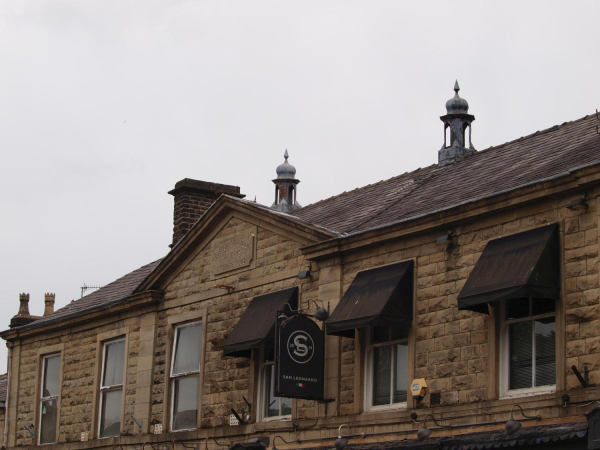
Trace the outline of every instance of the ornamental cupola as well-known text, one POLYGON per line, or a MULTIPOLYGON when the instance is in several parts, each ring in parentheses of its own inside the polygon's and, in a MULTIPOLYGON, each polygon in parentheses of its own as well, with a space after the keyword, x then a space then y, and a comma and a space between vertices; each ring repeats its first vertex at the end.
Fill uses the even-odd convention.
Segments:
POLYGON ((283 212, 291 212, 301 207, 301 206, 296 200, 296 195, 297 185, 300 181, 295 178, 296 171, 295 167, 288 162, 289 155, 286 148, 284 155, 285 161, 276 168, 277 178, 272 180, 275 185, 275 200, 271 207, 272 209, 283 212))
POLYGON ((460 89, 457 80, 454 88, 455 96, 446 102, 447 114, 440 117, 444 124, 444 144, 438 153, 438 165, 441 167, 452 164, 459 161, 468 155, 474 154, 476 151, 471 142, 471 124, 476 118, 472 115, 468 114, 469 105, 465 99, 460 97, 458 93, 460 89), (468 148, 466 143, 467 129, 468 127, 468 148), (447 137, 449 128, 449 143, 447 137))

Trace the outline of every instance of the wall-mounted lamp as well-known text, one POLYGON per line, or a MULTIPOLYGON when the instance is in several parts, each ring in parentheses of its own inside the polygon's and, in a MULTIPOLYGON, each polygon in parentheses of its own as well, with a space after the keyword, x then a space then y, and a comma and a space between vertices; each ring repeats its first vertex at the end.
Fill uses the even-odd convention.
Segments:
POLYGON ((432 430, 427 428, 426 422, 428 417, 431 418, 438 427, 442 427, 436 420, 433 415, 426 415, 423 421, 423 426, 417 430, 417 440, 421 442, 427 439, 431 436, 432 432, 432 430))
POLYGON ((318 307, 313 315, 314 318, 320 321, 324 321, 328 319, 329 315, 328 311, 324 308, 324 304, 323 301, 319 301, 321 302, 321 306, 318 305, 317 300, 315 300, 309 299, 308 302, 310 306, 310 302, 312 302, 318 307))
POLYGON ((437 244, 447 244, 452 243, 453 238, 457 235, 452 231, 448 229, 447 233, 437 239, 437 244))
POLYGON ((566 207, 571 210, 583 209, 587 209, 590 198, 584 193, 581 198, 571 201, 566 207))
POLYGON ((33 439, 34 437, 35 439, 35 434, 33 430, 34 429, 34 425, 33 424, 29 425, 25 424, 24 427, 29 433, 33 439))
POLYGON ((534 419, 541 420, 542 418, 540 415, 536 416, 526 416, 521 406, 517 404, 512 406, 511 411, 511 415, 505 426, 507 436, 511 436, 517 433, 521 429, 522 425, 519 421, 515 420, 513 416, 514 409, 518 407, 523 417, 529 419, 534 419))
POLYGON ((297 276, 298 279, 307 279, 311 277, 311 271, 312 267, 310 262, 306 267, 306 270, 300 270, 297 276))
POLYGON ((342 437, 341 432, 342 427, 347 427, 350 431, 350 427, 346 424, 343 424, 339 426, 338 431, 338 437, 335 442, 334 445, 336 449, 337 450, 344 450, 346 447, 348 443, 348 439, 344 437, 342 437))
POLYGON ((143 425, 141 421, 136 418, 133 414, 134 413, 130 413, 130 415, 133 420, 136 424, 138 426, 140 434, 142 431, 142 427, 143 425))

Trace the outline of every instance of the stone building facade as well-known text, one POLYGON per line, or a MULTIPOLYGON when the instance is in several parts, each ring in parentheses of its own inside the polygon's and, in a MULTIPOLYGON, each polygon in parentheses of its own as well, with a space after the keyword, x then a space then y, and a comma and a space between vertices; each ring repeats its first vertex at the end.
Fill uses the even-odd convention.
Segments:
MULTIPOLYGON (((239 188, 184 179, 176 185, 175 234, 172 249, 163 259, 150 263, 99 290, 41 318, 29 317, 23 306, 13 327, 2 333, 9 349, 6 448, 46 445, 59 449, 116 448, 218 448, 227 446, 262 447, 253 437, 283 448, 330 447, 342 433, 353 447, 450 448, 487 443, 548 448, 587 448, 587 413, 600 397, 600 341, 600 273, 598 263, 598 223, 600 195, 600 143, 595 117, 587 117, 482 151, 465 148, 465 135, 451 138, 439 153, 440 163, 303 207, 270 208, 242 199, 239 188), (324 401, 274 398, 269 388, 272 361, 267 344, 248 344, 244 355, 224 356, 224 350, 241 318, 266 294, 295 291, 299 308, 312 314, 319 305, 329 309, 331 330, 352 292, 361 292, 358 280, 403 262, 413 294, 392 295, 385 303, 403 302, 410 314, 402 328, 381 312, 367 327, 365 315, 356 318, 361 324, 327 336, 325 343, 324 401), (464 307, 462 300, 487 260, 493 244, 551 228, 556 243, 554 297, 521 296, 482 303, 478 312, 464 307), (428 391, 419 399, 410 394, 414 379, 426 382, 428 391), (506 433, 505 424, 512 417, 524 426, 515 435, 506 433), (521 338, 530 325, 534 331, 531 347, 521 338), (187 187, 185 209, 176 196, 187 187), (431 437, 419 441, 422 429, 434 432, 431 437), (232 408, 244 422, 232 420, 232 408)), ((474 119, 457 88, 441 120, 452 125, 452 133, 466 132, 474 119)), ((297 186, 286 152, 285 172, 281 178, 297 186)), ((276 320, 275 311, 258 322, 276 320)))

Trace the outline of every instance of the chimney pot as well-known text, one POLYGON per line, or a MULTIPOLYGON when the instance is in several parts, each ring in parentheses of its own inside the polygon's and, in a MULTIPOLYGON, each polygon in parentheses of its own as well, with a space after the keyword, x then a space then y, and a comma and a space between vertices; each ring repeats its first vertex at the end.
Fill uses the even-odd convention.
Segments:
POLYGON ((55 293, 45 293, 45 300, 44 298, 45 303, 44 316, 51 315, 54 311, 55 297, 55 293))
POLYGON ((29 303, 30 295, 27 293, 21 293, 19 296, 19 300, 20 302, 18 314, 12 317, 9 327, 12 328, 22 326, 32 322, 38 319, 40 317, 35 317, 30 315, 29 310, 29 303))
POLYGON ((19 316, 23 316, 27 317, 30 316, 28 305, 29 305, 29 301, 30 297, 29 293, 21 293, 19 297, 20 298, 20 302, 18 314, 19 316))

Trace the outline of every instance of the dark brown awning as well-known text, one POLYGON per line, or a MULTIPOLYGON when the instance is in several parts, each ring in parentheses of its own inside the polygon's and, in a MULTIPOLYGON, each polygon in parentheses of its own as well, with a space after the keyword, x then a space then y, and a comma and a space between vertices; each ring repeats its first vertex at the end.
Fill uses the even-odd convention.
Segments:
POLYGON ((560 300, 560 285, 558 225, 554 224, 490 241, 489 241, 458 297, 458 309, 488 313, 487 303, 517 298, 532 297, 560 300))
POLYGON ((294 287, 283 290, 255 297, 251 302, 223 346, 223 356, 251 357, 251 349, 256 349, 265 346, 273 346, 274 342, 275 326, 277 311, 282 311, 287 303, 293 310, 297 310, 298 294, 298 288, 294 287))
POLYGON ((355 337, 354 329, 370 326, 390 326, 410 328, 413 312, 413 260, 359 272, 356 276, 327 322, 327 334, 349 337, 355 337))

